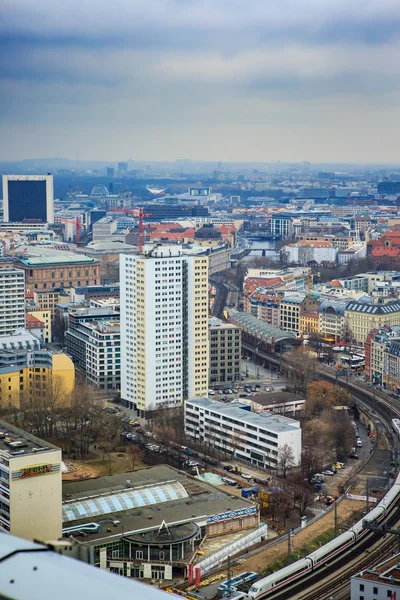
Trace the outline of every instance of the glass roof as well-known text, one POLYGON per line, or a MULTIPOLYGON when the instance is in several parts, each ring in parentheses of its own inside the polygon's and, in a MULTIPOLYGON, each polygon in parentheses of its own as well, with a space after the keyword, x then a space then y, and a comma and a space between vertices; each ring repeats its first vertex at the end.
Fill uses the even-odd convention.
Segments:
POLYGON ((235 309, 229 309, 229 315, 234 323, 249 331, 259 338, 267 340, 273 338, 278 342, 284 339, 294 338, 295 334, 281 329, 272 325, 265 323, 249 313, 236 311, 235 309))
POLYGON ((128 489, 113 494, 83 499, 76 501, 64 503, 62 508, 63 516, 63 523, 67 522, 104 515, 120 511, 142 507, 148 505, 158 504, 183 498, 188 498, 188 494, 182 485, 178 482, 169 482, 154 486, 132 489, 128 489))

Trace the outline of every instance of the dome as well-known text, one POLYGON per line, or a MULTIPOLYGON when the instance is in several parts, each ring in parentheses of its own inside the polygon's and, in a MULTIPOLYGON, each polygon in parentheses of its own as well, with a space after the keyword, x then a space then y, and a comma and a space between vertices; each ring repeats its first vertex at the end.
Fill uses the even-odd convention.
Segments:
POLYGON ((100 197, 109 196, 109 192, 105 185, 100 184, 96 184, 93 188, 90 195, 93 197, 100 197))
POLYGON ((213 225, 208 224, 204 224, 202 227, 195 232, 195 239, 221 239, 222 237, 221 233, 217 230, 215 229, 213 225))

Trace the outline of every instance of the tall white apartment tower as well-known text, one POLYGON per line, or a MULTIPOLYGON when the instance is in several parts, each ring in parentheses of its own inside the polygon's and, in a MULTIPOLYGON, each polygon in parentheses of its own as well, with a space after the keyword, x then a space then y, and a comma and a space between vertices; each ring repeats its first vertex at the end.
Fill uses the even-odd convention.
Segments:
POLYGON ((181 405, 187 398, 198 398, 207 396, 209 359, 208 340, 208 256, 184 255, 182 249, 171 246, 156 246, 139 255, 121 255, 120 265, 121 297, 121 397, 129 407, 137 409, 142 415, 161 406, 173 407, 181 405))
POLYGON ((0 268, 0 336, 7 336, 12 334, 18 329, 24 329, 26 324, 25 305, 25 273, 23 269, 11 268, 0 268))

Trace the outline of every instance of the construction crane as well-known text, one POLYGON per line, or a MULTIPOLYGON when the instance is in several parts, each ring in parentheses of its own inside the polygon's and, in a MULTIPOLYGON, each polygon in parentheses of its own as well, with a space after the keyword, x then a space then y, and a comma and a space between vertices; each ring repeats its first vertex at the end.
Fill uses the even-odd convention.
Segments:
POLYGON ((133 215, 138 217, 139 231, 139 251, 141 255, 143 253, 144 237, 144 217, 151 217, 153 213, 144 213, 142 205, 137 209, 133 209, 113 208, 108 209, 111 211, 119 212, 133 215))
POLYGON ((77 216, 75 220, 58 218, 56 216, 57 222, 65 223, 69 223, 75 225, 76 231, 76 243, 80 243, 80 237, 81 225, 79 217, 77 216))

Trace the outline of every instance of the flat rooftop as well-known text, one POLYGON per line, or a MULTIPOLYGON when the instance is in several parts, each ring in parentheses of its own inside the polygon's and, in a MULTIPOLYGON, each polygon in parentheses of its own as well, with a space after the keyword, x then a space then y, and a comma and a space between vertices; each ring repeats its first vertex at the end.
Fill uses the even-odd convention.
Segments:
POLYGON ((20 456, 32 454, 37 454, 48 451, 58 450, 58 447, 42 440, 20 429, 1 420, 0 421, 0 453, 5 453, 11 458, 15 456, 20 456))
POLYGON ((80 539, 79 543, 92 544, 101 540, 128 534, 137 531, 159 528, 164 521, 168 524, 179 522, 205 520, 209 517, 230 511, 254 509, 255 504, 245 499, 229 493, 229 489, 223 490, 167 465, 159 465, 150 468, 83 481, 63 482, 63 527, 67 528, 85 523, 99 523, 104 531, 88 534, 87 538, 80 539), (113 519, 119 522, 117 526, 112 525, 113 519))
POLYGON ((202 407, 215 413, 220 414, 228 418, 237 419, 242 424, 246 423, 275 433, 281 433, 300 428, 300 423, 296 420, 280 415, 274 414, 261 414, 250 412, 247 405, 235 405, 225 404, 221 402, 206 398, 202 399, 187 400, 187 404, 202 407))
POLYGON ((53 251, 53 254, 42 255, 38 256, 30 256, 26 258, 21 257, 20 260, 21 263, 29 267, 40 266, 49 266, 59 264, 90 263, 98 263, 98 260, 88 256, 84 255, 78 255, 73 253, 59 252, 57 253, 53 251))
POLYGON ((249 396, 252 401, 263 406, 270 405, 287 403, 292 402, 304 402, 304 397, 295 394, 290 392, 283 392, 263 392, 249 396))
POLYGON ((400 552, 372 568, 360 572, 353 576, 354 578, 375 581, 382 584, 396 586, 400 586, 400 552))

